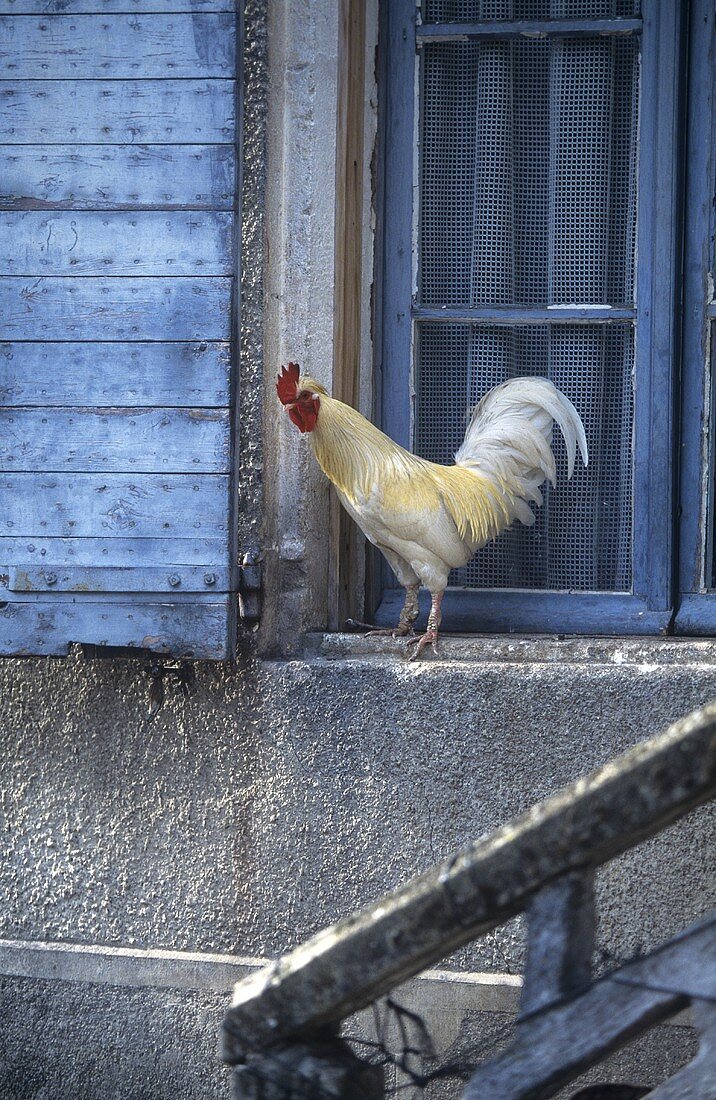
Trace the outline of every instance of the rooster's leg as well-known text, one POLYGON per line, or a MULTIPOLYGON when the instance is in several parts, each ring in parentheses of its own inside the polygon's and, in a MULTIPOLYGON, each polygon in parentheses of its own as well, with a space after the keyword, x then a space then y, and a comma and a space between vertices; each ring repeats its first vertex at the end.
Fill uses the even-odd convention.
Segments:
POLYGON ((381 636, 402 637, 414 634, 413 625, 419 614, 418 598, 420 587, 420 583, 412 585, 407 585, 405 601, 396 628, 377 628, 370 631, 368 636, 381 636))
POLYGON ((426 632, 422 635, 408 641, 408 646, 415 645, 415 651, 410 655, 409 660, 418 659, 427 646, 431 645, 434 653, 438 654, 437 645, 439 628, 441 621, 441 605, 444 593, 444 592, 431 593, 432 601, 426 632))

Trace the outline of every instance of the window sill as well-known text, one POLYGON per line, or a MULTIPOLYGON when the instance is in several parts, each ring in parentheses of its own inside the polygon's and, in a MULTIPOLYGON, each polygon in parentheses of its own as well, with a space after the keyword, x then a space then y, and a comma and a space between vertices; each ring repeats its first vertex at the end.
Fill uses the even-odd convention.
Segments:
MULTIPOLYGON (((716 640, 669 637, 601 637, 507 634, 444 634, 440 637, 438 658, 428 649, 418 667, 431 663, 459 662, 517 664, 556 664, 616 666, 632 666, 640 669, 665 666, 716 666, 716 640)), ((313 633, 306 636, 304 655, 330 660, 403 658, 406 643, 400 639, 368 636, 356 633, 313 633)))

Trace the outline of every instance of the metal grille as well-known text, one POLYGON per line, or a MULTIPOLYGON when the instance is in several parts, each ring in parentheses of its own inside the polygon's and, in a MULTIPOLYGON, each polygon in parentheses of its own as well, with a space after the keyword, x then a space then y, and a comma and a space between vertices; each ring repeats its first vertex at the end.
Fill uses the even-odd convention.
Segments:
POLYGON ((427 23, 454 22, 466 23, 497 19, 583 19, 632 17, 640 14, 640 0, 423 0, 423 21, 427 23))
POLYGON ((572 482, 566 480, 566 449, 557 430, 553 448, 557 457, 558 479, 556 488, 545 487, 545 504, 536 510, 537 522, 531 529, 518 523, 461 569, 451 573, 450 584, 472 587, 511 587, 589 591, 629 591, 631 578, 632 442, 633 400, 632 396, 633 332, 631 324, 565 324, 510 326, 424 323, 418 326, 415 445, 416 453, 435 462, 450 463, 462 440, 467 422, 466 412, 489 389, 507 378, 526 375, 545 375, 573 401, 585 424, 591 460, 586 471, 578 461, 572 482))
MULTIPOLYGON (((558 485, 547 491, 534 528, 517 525, 450 577, 453 586, 629 592, 631 585, 632 460, 634 325, 593 320, 528 323, 519 316, 522 308, 634 307, 639 54, 638 36, 590 34, 586 36, 427 41, 421 50, 420 183, 416 357, 415 450, 436 462, 451 462, 465 432, 466 412, 487 390, 510 376, 547 375, 575 404, 587 428, 591 464, 567 483, 564 443, 557 433, 558 485), (504 324, 420 319, 421 307, 463 309, 504 306, 504 324)), ((472 0, 424 0, 425 20, 459 21, 531 18, 611 18, 639 14, 632 0, 472 0)))
POLYGON ((638 70, 638 40, 633 37, 604 37, 429 43, 423 47, 421 124, 419 294, 422 305, 630 303, 633 298, 636 191, 636 141, 638 70))

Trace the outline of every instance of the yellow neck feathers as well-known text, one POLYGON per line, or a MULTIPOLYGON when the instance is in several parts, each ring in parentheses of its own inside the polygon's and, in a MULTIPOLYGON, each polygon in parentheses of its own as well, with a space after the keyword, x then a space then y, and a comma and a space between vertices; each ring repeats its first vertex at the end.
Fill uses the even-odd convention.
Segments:
POLYGON ((353 408, 327 395, 321 394, 318 420, 311 438, 317 461, 328 478, 353 502, 372 493, 376 485, 388 478, 408 474, 412 463, 422 461, 406 451, 383 433, 353 408))
POLYGON ((509 492, 478 471, 456 466, 441 466, 411 454, 388 437, 351 407, 331 397, 309 379, 301 379, 302 386, 320 395, 320 407, 316 426, 310 436, 316 458, 322 470, 340 492, 359 510, 369 500, 387 513, 426 512, 446 508, 456 524, 460 537, 476 546, 483 545, 510 524, 509 492))

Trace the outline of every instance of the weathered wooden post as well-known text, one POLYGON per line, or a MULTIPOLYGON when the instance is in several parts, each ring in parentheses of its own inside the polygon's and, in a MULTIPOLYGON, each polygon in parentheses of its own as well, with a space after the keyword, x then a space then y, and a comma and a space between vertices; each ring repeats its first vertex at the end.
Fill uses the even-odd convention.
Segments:
POLYGON ((371 1065, 359 1059, 348 1046, 334 1033, 326 1032, 265 1051, 247 1054, 246 1061, 233 1071, 233 1093, 236 1100, 384 1100, 384 1075, 382 1067, 371 1065))
POLYGON ((378 1100, 383 1094, 382 1069, 362 1063, 338 1035, 339 1023, 455 949, 525 910, 528 918, 528 953, 521 1009, 514 1037, 503 1052, 476 1069, 464 1093, 466 1100, 532 1100, 548 1096, 630 1039, 693 1004, 704 1036, 698 1058, 652 1094, 656 1100, 714 1100, 716 1096, 716 912, 644 957, 594 981, 591 972, 594 914, 592 879, 595 868, 661 830, 716 793, 716 703, 676 723, 661 736, 640 745, 361 911, 315 936, 293 952, 237 985, 224 1026, 224 1058, 235 1067, 236 1100, 378 1100))

